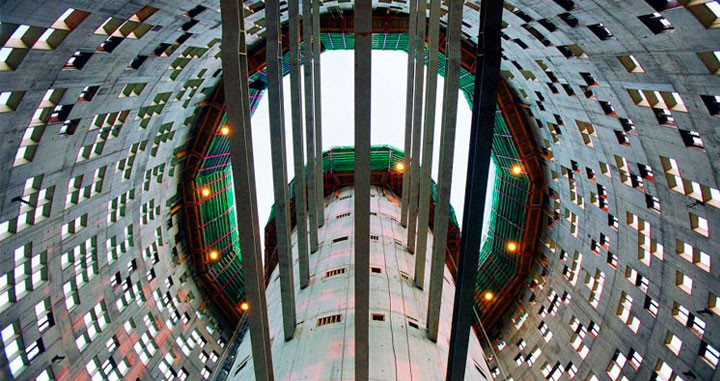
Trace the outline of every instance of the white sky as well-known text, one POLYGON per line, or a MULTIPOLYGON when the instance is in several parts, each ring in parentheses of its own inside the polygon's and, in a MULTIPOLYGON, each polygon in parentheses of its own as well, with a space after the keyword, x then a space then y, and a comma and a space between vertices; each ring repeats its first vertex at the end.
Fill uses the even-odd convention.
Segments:
MULTIPOLYGON (((407 61, 407 53, 400 51, 372 50, 371 143, 392 145, 402 150, 404 143, 407 61)), ((354 124, 354 55, 352 50, 344 51, 328 51, 323 54, 321 60, 322 134, 323 152, 334 146, 354 146, 353 128, 354 124)), ((258 207, 260 228, 264 230, 274 200, 271 165, 269 125, 269 113, 267 97, 263 97, 252 119, 253 139, 258 207)), ((455 152, 451 193, 451 203, 455 209, 458 221, 462 225, 463 206, 471 116, 471 110, 463 95, 459 94, 455 152)), ((290 78, 288 74, 283 80, 288 181, 294 176, 290 98, 290 78)), ((432 178, 437 181, 437 172, 441 126, 444 78, 438 75, 435 131, 432 178)), ((484 222, 489 220, 489 208, 486 208, 484 222)), ((490 165, 490 176, 494 179, 494 166, 490 165)), ((488 190, 488 197, 493 184, 490 180, 488 190)), ((484 225, 483 236, 487 229, 484 225)))

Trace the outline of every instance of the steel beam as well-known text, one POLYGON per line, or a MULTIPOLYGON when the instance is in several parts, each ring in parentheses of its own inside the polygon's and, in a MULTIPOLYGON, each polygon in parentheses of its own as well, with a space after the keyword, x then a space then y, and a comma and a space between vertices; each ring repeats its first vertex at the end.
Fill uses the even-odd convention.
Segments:
POLYGON ((323 183, 322 150, 322 130, 321 89, 320 57, 321 53, 320 28, 320 0, 313 0, 312 7, 312 18, 313 22, 312 26, 313 36, 313 70, 314 108, 316 160, 316 173, 315 171, 317 202, 317 216, 318 228, 324 225, 324 190, 323 183))
POLYGON ((440 147, 437 190, 437 200, 434 212, 433 243, 429 289, 427 319, 427 336, 434 343, 437 339, 440 314, 447 242, 447 235, 449 223, 450 199, 451 188, 458 101, 460 65, 461 57, 460 50, 463 0, 450 0, 447 33, 448 37, 445 85, 443 99, 443 114, 440 147))
POLYGON ((256 186, 255 181, 248 82, 247 49, 245 37, 244 12, 243 3, 237 0, 221 0, 222 34, 222 63, 224 74, 228 123, 231 129, 230 142, 234 187, 236 193, 239 243, 242 248, 247 299, 250 305, 248 316, 255 376, 257 380, 269 381, 274 379, 269 336, 267 310, 263 269, 260 251, 260 238, 255 190, 256 186))
POLYGON ((470 330, 473 319, 474 295, 476 283, 487 182, 487 174, 490 161, 491 147, 496 111, 496 98, 500 72, 501 42, 500 38, 503 6, 503 2, 498 0, 486 0, 481 3, 478 45, 476 56, 477 64, 474 90, 467 177, 460 249, 460 259, 458 265, 448 361, 447 380, 464 380, 470 330))
POLYGON ((437 86, 438 64, 438 47, 440 12, 440 0, 432 0, 429 19, 430 21, 428 34, 429 48, 429 61, 427 73, 427 85, 423 137, 422 162, 420 185, 419 208, 415 254, 415 286, 424 289, 427 240, 429 225, 429 217, 432 161, 433 157, 434 132, 437 86))
POLYGON ((412 253, 415 249, 416 230, 417 224, 419 180, 419 171, 421 144, 422 117, 424 93, 424 74, 425 36, 426 12, 427 4, 426 0, 419 0, 417 16, 416 47, 415 76, 413 115, 413 123, 412 146, 410 170, 411 170, 410 178, 408 207, 407 242, 408 250, 412 253))
POLYGON ((371 126, 371 53, 372 31, 372 0, 355 0, 355 23, 354 27, 355 41, 355 70, 354 77, 355 95, 354 122, 355 146, 355 165, 354 234, 355 282, 354 286, 355 320, 355 379, 362 381, 368 380, 369 372, 369 280, 370 188, 370 148, 371 126))
POLYGON ((266 41, 268 93, 269 110, 275 110, 269 114, 273 183, 275 203, 275 218, 282 308, 284 336, 287 342, 294 337, 296 322, 295 297, 292 252, 291 248, 287 169, 282 78, 281 28, 279 5, 278 0, 266 0, 266 41))
POLYGON ((308 223, 307 218, 306 186, 304 156, 304 143, 302 113, 302 103, 300 61, 299 5, 299 0, 289 0, 288 6, 289 20, 290 79, 291 87, 291 108, 293 139, 293 151, 295 182, 294 188, 297 238, 299 274, 300 289, 306 288, 309 283, 308 223))
POLYGON ((310 0, 302 0, 303 32, 303 70, 304 78, 306 147, 307 163, 307 193, 310 234, 310 251, 315 252, 318 248, 318 229, 317 202, 318 198, 316 192, 317 184, 315 154, 316 156, 315 137, 314 98, 314 87, 312 59, 312 18, 311 9, 312 5, 310 0))
POLYGON ((409 199, 410 168, 413 115, 415 72, 415 58, 417 14, 417 0, 410 0, 409 10, 408 47, 408 63, 407 67, 406 100, 405 130, 404 137, 404 151, 403 164, 404 166, 401 201, 401 226, 407 227, 409 199))

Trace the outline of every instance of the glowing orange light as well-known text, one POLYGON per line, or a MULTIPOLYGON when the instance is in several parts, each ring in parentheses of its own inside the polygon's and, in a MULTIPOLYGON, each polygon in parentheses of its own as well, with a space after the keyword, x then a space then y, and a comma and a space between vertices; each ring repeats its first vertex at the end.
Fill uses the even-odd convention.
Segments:
POLYGON ((211 190, 209 188, 205 187, 201 189, 201 195, 206 198, 210 196, 211 194, 211 190))
POLYGON ((484 296, 483 296, 486 301, 491 301, 494 297, 494 296, 493 292, 489 291, 488 291, 484 293, 484 296))
POLYGON ((212 261, 216 261, 219 257, 219 252, 217 250, 213 250, 209 252, 209 257, 212 261))
POLYGON ((248 311, 249 309, 249 303, 247 302, 242 302, 240 306, 241 310, 244 311, 248 311))
POLYGON ((517 249, 517 243, 510 241, 507 245, 507 250, 510 252, 515 252, 517 249))
POLYGON ((230 131, 230 127, 226 125, 222 127, 221 127, 220 131, 221 135, 225 136, 229 135, 230 131))
POLYGON ((404 169, 404 164, 399 162, 395 165, 395 169, 398 171, 402 172, 404 169))
POLYGON ((518 176, 522 174, 523 170, 521 166, 517 164, 516 164, 511 167, 511 171, 513 175, 518 176))

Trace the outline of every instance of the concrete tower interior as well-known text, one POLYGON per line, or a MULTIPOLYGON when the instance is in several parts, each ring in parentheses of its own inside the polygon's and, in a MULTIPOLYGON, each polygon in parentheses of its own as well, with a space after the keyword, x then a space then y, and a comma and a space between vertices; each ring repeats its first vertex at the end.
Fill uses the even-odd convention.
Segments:
POLYGON ((0 380, 569 380, 720 380, 720 185, 720 3, 716 0, 353 0, 0 0, 0 380), (397 100, 405 126, 370 126, 370 81, 372 52, 381 49, 407 52, 407 96, 397 100), (321 53, 330 50, 354 51, 354 109, 345 126, 322 126, 321 53), (464 204, 450 205, 452 154, 461 145, 470 149, 464 204), (254 171, 252 128, 269 128, 272 158, 260 173, 254 171), (472 107, 471 141, 454 141, 458 101, 472 107), (398 128, 405 146, 370 145, 371 132, 380 128, 398 128), (353 146, 323 147, 323 131, 341 128, 354 138, 353 146), (250 117, 265 96, 271 108, 269 126, 253 126, 250 117), (258 221, 257 194, 272 194, 275 201, 268 221, 258 221), (484 207, 491 208, 487 237, 480 236, 484 207), (255 187, 258 176, 273 177, 273 187, 255 187), (431 179, 432 153, 439 153, 438 176, 431 179), (434 123, 436 103, 442 110, 442 123, 434 123), (486 175, 490 161, 497 168, 493 179, 486 175), (485 206, 486 184, 493 192, 485 206))

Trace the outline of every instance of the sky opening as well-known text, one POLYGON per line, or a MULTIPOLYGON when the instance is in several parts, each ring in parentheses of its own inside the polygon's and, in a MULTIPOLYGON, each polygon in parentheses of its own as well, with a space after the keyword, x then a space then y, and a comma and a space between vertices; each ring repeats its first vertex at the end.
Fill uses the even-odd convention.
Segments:
MULTIPOLYGON (((402 151, 404 144, 407 63, 407 53, 400 51, 372 50, 371 144, 391 144, 402 151)), ((354 108, 354 54, 352 50, 342 51, 327 51, 321 56, 322 135, 323 151, 335 146, 354 146, 354 108)), ((259 220, 261 229, 265 227, 273 201, 269 124, 269 110, 267 97, 263 97, 252 119, 253 139, 259 220)), ((459 224, 462 225, 463 208, 471 116, 471 110, 462 92, 459 96, 455 152, 452 176, 451 203, 455 210, 459 224)), ((288 74, 283 80, 288 180, 294 177, 290 96, 290 78, 288 74)), ((442 123, 444 77, 438 76, 432 179, 437 180, 440 135, 442 123)), ((490 211, 494 181, 488 182, 483 232, 485 237, 490 211)), ((495 168, 491 161, 489 176, 494 180, 495 168)))

